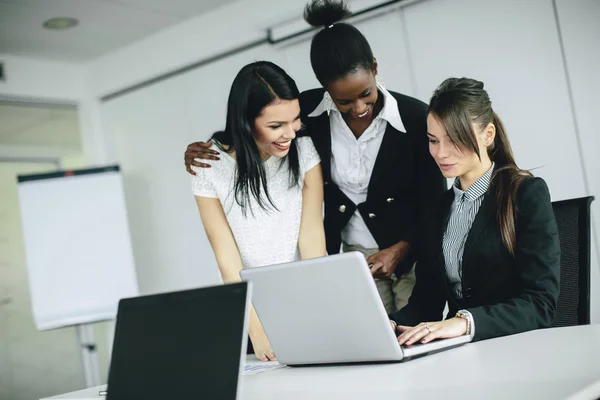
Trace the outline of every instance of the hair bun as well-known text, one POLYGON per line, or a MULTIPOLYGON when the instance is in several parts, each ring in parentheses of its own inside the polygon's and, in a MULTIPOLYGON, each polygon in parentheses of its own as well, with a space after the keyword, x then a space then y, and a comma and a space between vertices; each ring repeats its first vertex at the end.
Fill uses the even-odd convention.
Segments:
POLYGON ((449 89, 475 90, 484 90, 484 82, 471 78, 463 77, 461 78, 450 78, 445 81, 446 85, 449 89))
POLYGON ((314 27, 328 27, 352 15, 351 12, 343 0, 338 1, 332 0, 313 0, 305 6, 304 13, 304 18, 307 23, 314 27))

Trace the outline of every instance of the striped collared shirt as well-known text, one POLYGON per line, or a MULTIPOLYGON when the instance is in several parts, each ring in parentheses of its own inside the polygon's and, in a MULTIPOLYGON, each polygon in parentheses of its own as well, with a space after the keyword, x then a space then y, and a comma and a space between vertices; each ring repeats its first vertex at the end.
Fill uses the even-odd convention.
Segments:
POLYGON ((465 191, 460 189, 460 180, 456 177, 453 187, 454 195, 454 199, 450 209, 450 215, 443 239, 443 251, 447 276, 450 287, 457 298, 462 298, 462 289, 461 285, 462 269, 462 260, 464 248, 469 232, 482 203, 490 184, 492 174, 494 167, 493 163, 491 168, 465 191))

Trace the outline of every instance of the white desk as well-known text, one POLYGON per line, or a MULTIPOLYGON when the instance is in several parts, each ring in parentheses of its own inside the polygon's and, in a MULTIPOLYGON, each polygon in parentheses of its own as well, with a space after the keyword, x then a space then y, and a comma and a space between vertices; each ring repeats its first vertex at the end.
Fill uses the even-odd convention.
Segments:
MULTIPOLYGON (((590 388, 600 390, 600 386, 596 382, 600 381, 600 325, 541 330, 465 345, 455 349, 397 364, 363 365, 352 366, 284 368, 244 377, 242 400, 285 399, 289 400, 320 399, 369 400, 386 399, 478 399, 564 399, 570 397, 589 400, 600 397, 600 392, 592 394, 590 388)), ((100 387, 49 398, 53 400, 63 399, 97 400, 100 387)))

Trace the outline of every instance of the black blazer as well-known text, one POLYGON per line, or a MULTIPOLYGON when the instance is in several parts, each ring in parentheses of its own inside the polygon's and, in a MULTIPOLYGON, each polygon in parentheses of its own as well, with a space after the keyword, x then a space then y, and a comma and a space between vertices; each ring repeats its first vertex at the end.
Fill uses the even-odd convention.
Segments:
POLYGON ((441 320, 445 302, 449 304, 448 318, 453 317, 459 309, 466 309, 473 314, 475 329, 474 341, 551 326, 554 317, 559 290, 560 264, 560 247, 558 231, 547 185, 541 178, 531 178, 524 182, 517 193, 516 206, 516 233, 517 239, 514 259, 503 242, 496 216, 496 204, 492 183, 468 234, 463 256, 462 271, 463 299, 455 299, 448 285, 442 246, 443 235, 447 225, 450 207, 454 197, 452 189, 444 195, 439 207, 432 209, 424 224, 423 238, 419 248, 420 257, 416 269, 416 284, 407 306, 390 317, 399 324, 413 326, 421 322, 441 320))
MULTIPOLYGON (((427 105, 417 99, 397 93, 390 92, 397 101, 400 115, 407 132, 402 134, 388 123, 369 184, 367 201, 356 206, 331 179, 331 133, 328 114, 324 113, 317 117, 307 117, 323 99, 324 89, 315 89, 301 93, 300 100, 302 121, 306 127, 305 131, 312 139, 322 161, 323 176, 325 187, 324 193, 325 213, 324 222, 327 250, 329 254, 339 253, 341 244, 341 233, 357 208, 381 250, 401 241, 414 242, 418 217, 422 205, 444 192, 447 187, 446 181, 429 153, 426 122, 427 114, 427 105)), ((396 269, 396 273, 403 273, 412 266, 414 259, 410 257, 396 269)))

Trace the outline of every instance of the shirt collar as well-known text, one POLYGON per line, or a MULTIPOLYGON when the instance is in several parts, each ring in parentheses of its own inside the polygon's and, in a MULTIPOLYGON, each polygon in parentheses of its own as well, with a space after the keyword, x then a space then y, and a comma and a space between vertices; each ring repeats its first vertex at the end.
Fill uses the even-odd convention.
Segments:
MULTIPOLYGON (((378 83, 377 86, 378 90, 383 94, 384 100, 384 104, 382 110, 376 118, 380 118, 385 120, 397 130, 401 132, 406 132, 406 129, 402 121, 398 108, 398 104, 396 100, 383 85, 378 83)), ((339 113, 339 111, 326 90, 321 101, 317 106, 307 117, 317 117, 326 112, 330 111, 339 113)))
POLYGON ((460 198, 464 197, 464 200, 470 201, 474 201, 484 195, 487 191, 491 182, 491 178, 495 165, 493 162, 492 165, 488 171, 481 177, 475 182, 471 185, 467 191, 463 191, 460 187, 460 179, 457 177, 454 182, 453 188, 455 197, 460 198))

